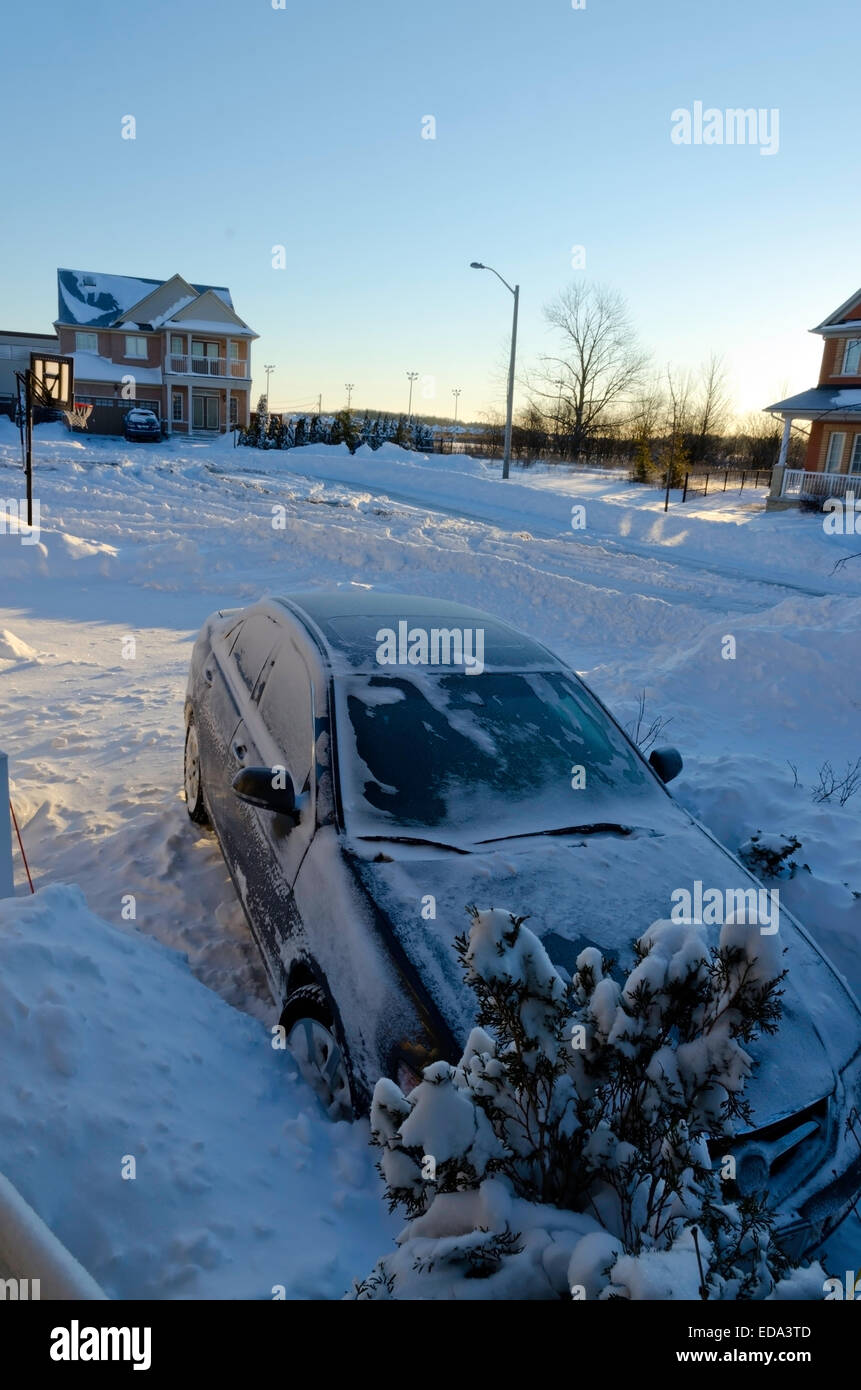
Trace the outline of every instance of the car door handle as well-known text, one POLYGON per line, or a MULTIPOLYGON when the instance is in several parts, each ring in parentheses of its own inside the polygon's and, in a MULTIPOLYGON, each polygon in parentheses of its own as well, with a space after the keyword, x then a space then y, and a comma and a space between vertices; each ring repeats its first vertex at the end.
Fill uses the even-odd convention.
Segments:
POLYGON ((242 762, 247 752, 247 746, 238 742, 234 742, 232 745, 232 751, 237 759, 242 762))
POLYGON ((212 684, 214 677, 214 669, 210 667, 206 667, 203 672, 204 678, 208 684, 212 684))

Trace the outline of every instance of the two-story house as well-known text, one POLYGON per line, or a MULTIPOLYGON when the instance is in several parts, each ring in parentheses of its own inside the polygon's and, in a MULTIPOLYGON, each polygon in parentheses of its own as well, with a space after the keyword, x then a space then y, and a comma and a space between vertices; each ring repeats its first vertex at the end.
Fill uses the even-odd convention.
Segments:
POLYGON ((179 275, 163 280, 58 269, 58 316, 55 324, 61 352, 74 357, 76 401, 93 405, 87 428, 95 433, 121 433, 124 413, 134 404, 152 408, 165 423, 168 433, 216 432, 249 423, 251 399, 251 343, 259 336, 236 314, 228 288, 190 284, 179 275))
POLYGON ((791 505, 802 497, 839 496, 855 487, 861 496, 861 293, 860 289, 813 330, 823 338, 823 352, 818 386, 769 406, 767 410, 784 418, 784 428, 778 470, 774 478, 769 506, 791 505), (811 422, 803 470, 786 469, 790 432, 795 419, 811 422))

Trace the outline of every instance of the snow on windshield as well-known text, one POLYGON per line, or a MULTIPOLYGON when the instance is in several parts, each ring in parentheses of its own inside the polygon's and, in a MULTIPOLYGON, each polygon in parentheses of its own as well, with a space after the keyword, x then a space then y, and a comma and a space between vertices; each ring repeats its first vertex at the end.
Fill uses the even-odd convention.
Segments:
POLYGON ((634 823, 650 824, 649 804, 661 797, 660 790, 629 744, 576 678, 562 671, 533 672, 433 673, 422 670, 389 675, 358 674, 336 680, 341 791, 348 829, 355 834, 423 834, 431 838, 453 832, 475 833, 474 837, 525 833, 632 817, 631 796, 644 805, 634 823))

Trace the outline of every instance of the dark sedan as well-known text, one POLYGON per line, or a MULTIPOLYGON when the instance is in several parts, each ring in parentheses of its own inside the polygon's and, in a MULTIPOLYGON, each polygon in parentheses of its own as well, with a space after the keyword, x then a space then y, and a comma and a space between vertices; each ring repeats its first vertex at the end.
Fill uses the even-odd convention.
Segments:
POLYGON ((130 441, 141 440, 157 440, 161 438, 161 424, 158 416, 152 410, 145 408, 135 408, 127 412, 124 419, 124 434, 126 439, 130 441))
MULTIPOLYGON (((541 645, 495 618, 455 603, 354 589, 287 596, 211 616, 195 643, 186 700, 185 791, 190 818, 212 823, 261 954, 290 1047, 333 1118, 365 1110, 376 1078, 388 1074, 408 1090, 433 1059, 458 1060, 472 1019, 472 996, 463 983, 452 943, 466 926, 465 905, 502 907, 526 915, 564 978, 586 945, 628 959, 631 939, 671 912, 673 896, 700 883, 729 895, 760 887, 750 873, 671 797, 664 785, 682 766, 673 749, 645 758, 577 675, 541 645)), ((789 970, 781 1029, 757 1045, 758 1069, 748 1089, 758 1126, 733 1140, 741 1187, 767 1184, 798 1249, 808 1248, 842 1217, 858 1183, 858 1163, 844 1129, 861 1068, 861 1013, 847 986, 794 917, 781 909, 778 924, 789 970)))

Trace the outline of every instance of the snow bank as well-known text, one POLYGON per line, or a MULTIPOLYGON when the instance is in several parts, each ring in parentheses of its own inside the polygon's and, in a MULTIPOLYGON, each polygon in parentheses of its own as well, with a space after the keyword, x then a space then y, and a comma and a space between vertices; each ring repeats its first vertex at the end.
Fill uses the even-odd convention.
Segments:
POLYGON ((0 902, 0 1168, 110 1296, 145 1298, 272 1298, 280 1285, 288 1298, 339 1297, 394 1230, 382 1207, 368 1149, 367 1125, 330 1125, 297 1075, 289 1054, 272 1049, 266 1027, 231 1008, 192 978, 182 957, 138 935, 114 929, 90 913, 79 888, 56 885, 28 898, 0 902))

